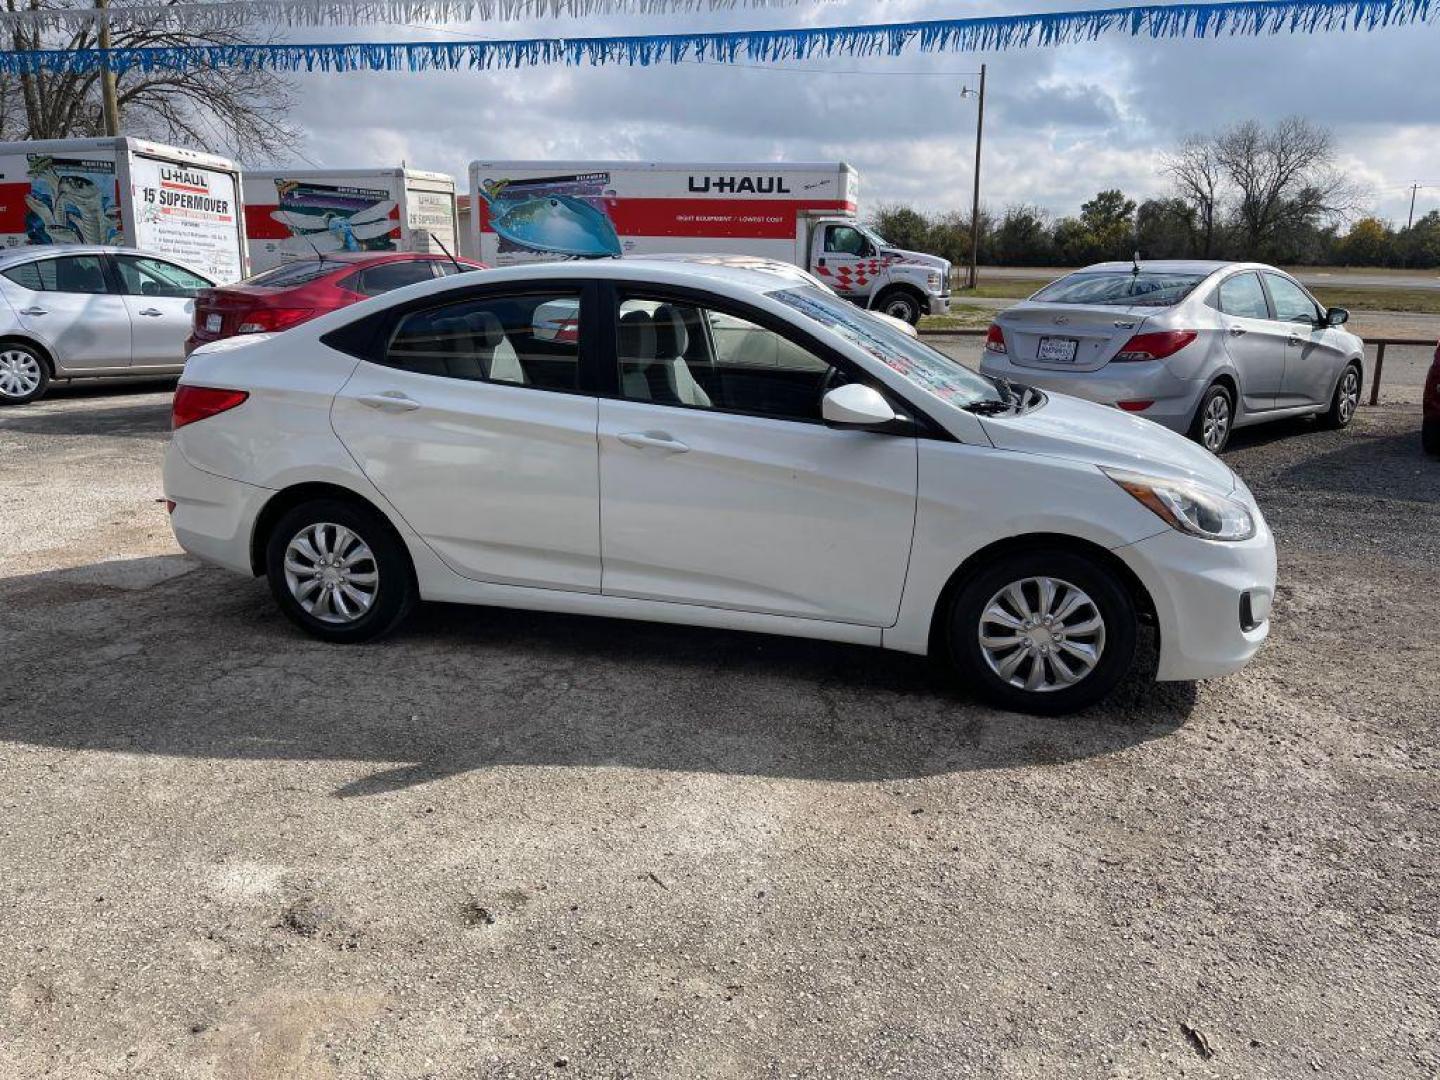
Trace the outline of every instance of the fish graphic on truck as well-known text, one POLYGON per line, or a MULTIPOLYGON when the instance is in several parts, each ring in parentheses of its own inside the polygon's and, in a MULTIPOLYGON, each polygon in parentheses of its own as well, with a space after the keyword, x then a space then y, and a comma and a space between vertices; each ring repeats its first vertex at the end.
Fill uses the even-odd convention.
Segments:
POLYGON ((502 257, 517 252, 523 255, 542 255, 563 258, 592 258, 619 257, 622 253, 619 237, 604 205, 604 192, 610 179, 606 173, 581 175, 549 176, 517 181, 506 178, 489 180, 474 190, 486 209, 487 226, 499 237, 499 262, 516 261, 502 257))

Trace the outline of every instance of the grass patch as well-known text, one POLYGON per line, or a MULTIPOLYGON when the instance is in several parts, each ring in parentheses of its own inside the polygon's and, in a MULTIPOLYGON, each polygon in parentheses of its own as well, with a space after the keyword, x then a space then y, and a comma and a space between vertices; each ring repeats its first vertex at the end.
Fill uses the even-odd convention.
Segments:
POLYGON ((923 316, 917 328, 922 331, 937 330, 948 330, 974 328, 985 329, 993 319, 995 313, 993 309, 986 307, 972 307, 960 304, 952 306, 950 312, 942 316, 923 316))
POLYGON ((1381 286, 1312 286, 1311 290, 1319 301, 1327 306, 1348 308, 1353 311, 1385 311, 1424 314, 1440 314, 1440 289, 1412 288, 1381 286))

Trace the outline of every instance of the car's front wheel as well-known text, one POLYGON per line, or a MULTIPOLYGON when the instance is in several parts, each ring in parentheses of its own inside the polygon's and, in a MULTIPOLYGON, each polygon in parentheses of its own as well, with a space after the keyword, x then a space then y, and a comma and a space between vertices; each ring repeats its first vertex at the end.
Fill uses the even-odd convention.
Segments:
POLYGON ((0 404, 24 404, 38 399, 44 395, 50 381, 49 369, 45 359, 32 347, 16 342, 0 343, 0 404))
POLYGON ((896 288, 883 293, 876 304, 877 309, 887 315, 904 321, 912 325, 917 325, 923 313, 921 302, 913 292, 903 288, 896 288))
POLYGON ((283 613, 300 627, 318 638, 337 643, 355 643, 374 639, 392 630, 412 609, 418 597, 412 567, 402 541, 379 515, 364 507, 339 499, 317 499, 294 507, 280 518, 267 541, 266 568, 271 591, 283 613))
POLYGON ((1083 554, 1048 547, 1001 557, 970 578, 954 597, 949 618, 949 655, 964 678, 987 700, 1005 709, 1049 715, 1062 714, 1088 707, 1107 695, 1130 670, 1136 649, 1137 611, 1128 589, 1114 572, 1083 554))
POLYGON ((1337 382, 1330 408, 1324 415, 1325 426, 1336 429, 1347 427, 1353 419, 1359 404, 1361 395, 1361 375, 1358 366, 1352 363, 1347 366, 1337 382))

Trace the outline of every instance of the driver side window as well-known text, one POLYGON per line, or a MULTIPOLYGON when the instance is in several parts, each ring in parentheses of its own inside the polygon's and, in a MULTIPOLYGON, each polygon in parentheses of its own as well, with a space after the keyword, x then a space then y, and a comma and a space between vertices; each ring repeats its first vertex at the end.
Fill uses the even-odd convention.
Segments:
POLYGON ((844 381, 837 367, 782 335, 733 313, 677 301, 634 297, 623 299, 617 314, 617 348, 621 397, 664 405, 731 411, 764 417, 821 422, 820 397, 830 388, 844 381))
POLYGON ((1320 313, 1315 302, 1296 284, 1287 278, 1268 272, 1265 276, 1275 312, 1274 318, 1283 322, 1308 322, 1313 324, 1320 321, 1320 313))
POLYGON ((827 226, 825 241, 825 250, 827 254, 835 254, 861 256, 868 254, 868 244, 863 234, 855 227, 844 225, 827 226))

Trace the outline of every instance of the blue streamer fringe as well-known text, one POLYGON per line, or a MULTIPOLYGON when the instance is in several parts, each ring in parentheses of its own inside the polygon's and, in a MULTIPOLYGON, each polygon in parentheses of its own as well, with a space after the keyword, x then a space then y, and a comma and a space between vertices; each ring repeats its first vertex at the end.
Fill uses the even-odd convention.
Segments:
POLYGON ((694 61, 718 63, 791 61, 840 56, 898 56, 914 46, 926 53, 1000 50, 1093 41, 1109 33, 1148 38, 1206 38, 1369 30, 1431 22, 1440 11, 1440 0, 1226 0, 1212 3, 1152 4, 1079 11, 817 28, 653 35, 407 43, 260 44, 0 52, 0 71, 10 74, 43 72, 86 73, 106 66, 116 72, 233 67, 291 72, 482 70, 551 65, 650 65, 694 61))

